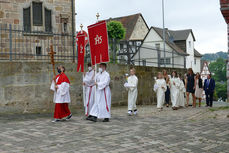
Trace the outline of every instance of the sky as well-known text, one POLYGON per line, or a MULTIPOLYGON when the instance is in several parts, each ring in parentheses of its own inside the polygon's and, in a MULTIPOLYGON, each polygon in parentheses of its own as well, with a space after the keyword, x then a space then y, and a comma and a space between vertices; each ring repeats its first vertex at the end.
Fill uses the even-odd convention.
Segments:
MULTIPOLYGON (((227 26, 220 11, 220 7, 219 0, 164 0, 165 6, 165 27, 174 30, 188 29, 192 29, 196 38, 195 47, 200 53, 214 53, 220 51, 227 52, 227 26)), ((80 24, 84 24, 84 31, 87 26, 96 22, 96 17, 97 11, 100 15, 100 20, 117 17, 131 15, 131 14, 142 13, 143 16, 149 27, 154 26, 158 27, 162 27, 162 0, 76 0, 76 29, 80 31, 80 24)))

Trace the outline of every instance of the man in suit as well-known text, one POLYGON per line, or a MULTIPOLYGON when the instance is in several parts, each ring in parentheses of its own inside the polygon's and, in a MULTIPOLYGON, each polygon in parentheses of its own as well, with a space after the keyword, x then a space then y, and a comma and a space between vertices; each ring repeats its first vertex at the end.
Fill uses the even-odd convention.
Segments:
POLYGON ((215 80, 211 78, 211 74, 210 73, 207 77, 207 79, 205 79, 204 85, 204 89, 206 97, 206 107, 210 107, 208 106, 212 107, 213 103, 213 95, 215 88, 215 80))

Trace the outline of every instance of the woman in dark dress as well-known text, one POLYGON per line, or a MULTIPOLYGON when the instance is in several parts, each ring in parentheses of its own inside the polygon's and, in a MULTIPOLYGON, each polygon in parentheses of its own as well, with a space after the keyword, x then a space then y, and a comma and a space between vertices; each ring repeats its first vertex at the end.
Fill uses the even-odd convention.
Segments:
POLYGON ((163 70, 163 76, 166 82, 167 88, 167 89, 165 93, 165 101, 166 107, 169 107, 170 95, 170 87, 169 83, 170 85, 170 80, 166 70, 163 70))
POLYGON ((188 72, 186 79, 186 96, 187 106, 186 104, 187 108, 189 104, 189 95, 192 94, 192 98, 193 102, 192 106, 195 107, 196 107, 195 92, 195 76, 191 67, 190 69, 189 67, 188 72))

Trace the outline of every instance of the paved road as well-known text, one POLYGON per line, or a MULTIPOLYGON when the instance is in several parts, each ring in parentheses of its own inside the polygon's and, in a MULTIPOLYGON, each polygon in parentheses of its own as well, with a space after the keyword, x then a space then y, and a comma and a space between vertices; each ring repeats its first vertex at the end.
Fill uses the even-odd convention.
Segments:
POLYGON ((97 153, 108 152, 112 153, 125 152, 135 153, 177 152, 183 153, 187 152, 202 153, 207 152, 224 153, 229 152, 229 118, 226 116, 229 115, 229 109, 214 111, 212 111, 204 107, 192 109, 191 107, 174 111, 169 108, 165 108, 162 112, 158 112, 155 106, 140 106, 138 116, 126 116, 126 107, 112 108, 112 118, 110 123, 104 123, 100 121, 96 123, 84 120, 84 117, 79 113, 73 116, 72 120, 66 122, 52 123, 51 122, 50 114, 17 115, 5 116, 0 116, 0 153, 9 152, 27 152, 31 153, 52 152, 60 153, 68 152, 97 153))

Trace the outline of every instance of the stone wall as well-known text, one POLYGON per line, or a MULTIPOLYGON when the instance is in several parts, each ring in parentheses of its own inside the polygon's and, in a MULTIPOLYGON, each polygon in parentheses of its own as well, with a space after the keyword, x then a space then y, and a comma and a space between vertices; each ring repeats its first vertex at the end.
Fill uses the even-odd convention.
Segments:
MULTIPOLYGON (((53 44, 54 49, 57 53, 57 55, 66 56, 72 56, 73 48, 73 39, 72 35, 75 28, 74 27, 72 31, 72 0, 5 0, 0 2, 0 41, 1 39, 0 48, 0 58, 4 58, 9 59, 11 54, 11 58, 15 59, 22 58, 18 56, 20 54, 22 57, 24 54, 28 54, 23 58, 34 60, 38 59, 36 55, 47 55, 49 51, 50 44, 53 44), (38 2, 42 3, 42 24, 34 26, 33 21, 33 2, 38 2), (31 30, 24 30, 23 9, 30 8, 30 26, 31 30), (51 30, 47 33, 45 26, 45 9, 51 11, 51 30)), ((75 1, 73 0, 73 4, 75 1)))
MULTIPOLYGON (((17 25, 23 26, 23 9, 32 6, 32 2, 41 2, 44 8, 51 10, 52 14, 52 27, 58 31, 61 31, 62 27, 62 20, 67 20, 68 26, 68 28, 71 32, 72 22, 72 8, 71 1, 73 0, 3 0, 5 1, 0 1, 0 23, 8 24, 17 25)), ((45 15, 43 13, 43 22, 44 20, 45 15)), ((32 14, 31 16, 31 22, 32 20, 32 14)), ((31 26, 33 26, 33 23, 31 23, 31 26)), ((44 25, 40 26, 43 27, 44 25)), ((31 11, 32 13, 32 8, 31 11)))
MULTIPOLYGON (((52 74, 52 66, 48 63, 40 62, 0 62, 0 113, 17 113, 28 112, 32 113, 43 112, 53 112, 54 105, 52 101, 53 95, 52 91, 49 90, 51 82, 52 74)), ((158 71, 162 71, 162 68, 144 67, 136 67, 137 73, 137 77, 139 78, 139 82, 138 87, 139 93, 137 104, 141 105, 144 104, 156 104, 156 99, 155 94, 153 91, 154 78, 158 71)), ((127 105, 127 93, 123 85, 125 81, 125 73, 127 73, 129 68, 124 65, 110 64, 108 66, 108 70, 111 76, 111 85, 110 83, 112 94, 112 106, 127 105)), ((66 73, 70 80, 71 84, 71 100, 72 98, 71 109, 76 110, 83 107, 82 94, 82 74, 76 72, 76 64, 72 63, 62 63, 66 68, 66 73)), ((176 70, 183 73, 186 71, 183 69, 178 69, 176 70)), ((172 70, 168 69, 170 71, 172 70)))

